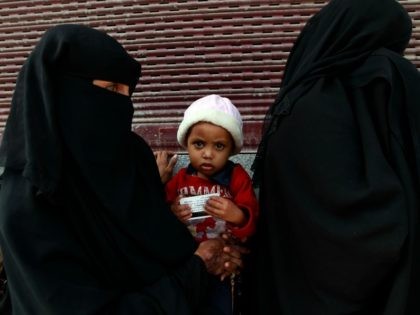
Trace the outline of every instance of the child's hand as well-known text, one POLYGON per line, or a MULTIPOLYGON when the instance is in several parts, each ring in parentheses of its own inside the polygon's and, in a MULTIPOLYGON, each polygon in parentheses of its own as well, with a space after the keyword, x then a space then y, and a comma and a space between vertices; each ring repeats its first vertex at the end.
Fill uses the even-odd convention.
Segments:
POLYGON ((189 219, 192 217, 192 212, 190 206, 186 204, 182 205, 179 202, 182 197, 183 196, 178 196, 177 198, 171 206, 171 208, 172 212, 176 215, 179 220, 185 224, 187 224, 189 219))
POLYGON ((172 152, 164 151, 155 151, 154 154, 158 168, 162 183, 166 183, 172 176, 173 169, 177 161, 177 155, 172 152))
POLYGON ((236 206, 234 202, 229 199, 216 196, 212 196, 207 202, 204 208, 209 214, 216 218, 219 218, 237 226, 241 226, 246 223, 246 219, 245 215, 241 209, 237 206, 236 206))

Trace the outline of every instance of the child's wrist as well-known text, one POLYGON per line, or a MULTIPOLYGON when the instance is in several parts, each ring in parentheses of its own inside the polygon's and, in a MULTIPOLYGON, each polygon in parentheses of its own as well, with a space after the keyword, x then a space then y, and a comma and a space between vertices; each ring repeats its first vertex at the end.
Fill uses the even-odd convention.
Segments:
POLYGON ((241 211, 240 214, 236 215, 229 223, 237 227, 241 227, 245 225, 246 225, 247 221, 247 217, 241 211))

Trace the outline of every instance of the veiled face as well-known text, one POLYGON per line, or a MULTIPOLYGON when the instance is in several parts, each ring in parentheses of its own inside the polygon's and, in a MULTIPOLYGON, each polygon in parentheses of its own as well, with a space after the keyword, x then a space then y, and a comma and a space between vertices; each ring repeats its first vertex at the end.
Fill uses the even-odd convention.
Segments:
POLYGON ((103 88, 113 92, 121 94, 127 96, 129 96, 129 86, 126 84, 115 82, 108 81, 96 79, 91 82, 95 85, 103 88))

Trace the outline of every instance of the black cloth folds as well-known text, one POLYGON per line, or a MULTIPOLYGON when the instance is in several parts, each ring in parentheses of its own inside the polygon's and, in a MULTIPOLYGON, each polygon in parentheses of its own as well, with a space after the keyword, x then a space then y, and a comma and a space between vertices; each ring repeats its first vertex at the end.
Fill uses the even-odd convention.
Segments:
POLYGON ((164 192, 153 154, 145 141, 131 131, 133 107, 130 97, 93 85, 92 80, 97 79, 128 84, 132 94, 140 74, 140 65, 111 37, 100 31, 81 25, 59 25, 47 31, 28 58, 19 74, 0 152, 0 162, 5 168, 0 196, 0 244, 3 251, 13 314, 195 314, 206 288, 207 272, 201 259, 193 255, 197 245, 187 230, 173 215, 165 203, 164 192))
POLYGON ((246 314, 376 315, 419 314, 420 253, 419 249, 420 165, 419 137, 420 127, 420 79, 418 71, 402 54, 410 38, 412 24, 408 14, 399 3, 393 0, 332 0, 308 22, 295 44, 289 58, 279 95, 267 115, 266 128, 256 161, 256 181, 260 187, 260 218, 246 280, 248 286, 245 291, 246 314))

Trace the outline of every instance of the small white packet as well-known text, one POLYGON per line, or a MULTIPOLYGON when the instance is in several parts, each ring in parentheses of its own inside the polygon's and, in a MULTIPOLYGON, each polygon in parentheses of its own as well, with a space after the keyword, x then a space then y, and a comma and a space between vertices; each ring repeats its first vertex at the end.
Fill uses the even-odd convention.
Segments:
POLYGON ((180 204, 188 204, 191 208, 192 216, 189 220, 188 228, 193 236, 199 241, 202 241, 206 239, 216 238, 222 233, 226 231, 226 221, 219 219, 215 219, 204 210, 204 206, 208 199, 213 196, 220 196, 219 193, 211 193, 213 194, 199 195, 189 197, 185 197, 180 199, 180 204))

